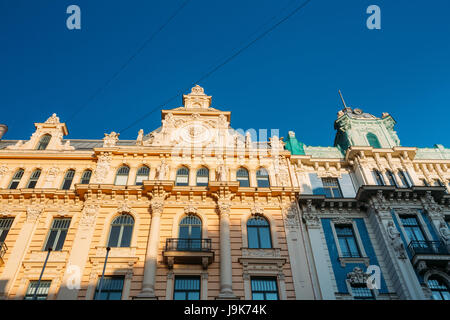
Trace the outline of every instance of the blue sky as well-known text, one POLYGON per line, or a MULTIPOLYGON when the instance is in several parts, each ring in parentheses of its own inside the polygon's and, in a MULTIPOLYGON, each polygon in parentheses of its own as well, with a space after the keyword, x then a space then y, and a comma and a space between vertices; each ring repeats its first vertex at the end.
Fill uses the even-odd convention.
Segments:
MULTIPOLYGON (((161 26, 184 0, 70 0, 0 0, 0 104, 2 112, 0 122, 10 126, 5 139, 27 139, 34 131, 33 123, 45 121, 54 111, 67 124, 70 138, 102 139, 105 132, 119 131, 122 139, 135 139, 141 127, 147 133, 160 126, 160 111, 155 112, 135 126, 123 132, 126 127, 176 94, 180 96, 167 105, 166 109, 181 106, 181 93, 220 61, 263 30, 262 25, 286 8, 272 23, 278 20, 303 1, 296 0, 191 0, 175 19, 149 43, 110 85, 80 110, 94 93, 135 53, 149 35, 161 26), (71 31, 66 28, 66 8, 73 3, 81 7, 82 14, 82 30, 71 31)), ((306 7, 211 76, 199 83, 213 99, 213 107, 232 112, 232 128, 279 129, 282 136, 294 129, 298 139, 309 145, 332 146, 335 133, 333 125, 338 110, 342 108, 338 94, 340 88, 348 104, 378 116, 388 111, 398 123, 396 127, 402 146, 430 147, 437 143, 450 147, 450 136, 447 132, 450 102, 450 0, 370 0, 312 0, 306 7), (366 7, 376 3, 381 9, 381 30, 367 30, 366 25, 366 7)))

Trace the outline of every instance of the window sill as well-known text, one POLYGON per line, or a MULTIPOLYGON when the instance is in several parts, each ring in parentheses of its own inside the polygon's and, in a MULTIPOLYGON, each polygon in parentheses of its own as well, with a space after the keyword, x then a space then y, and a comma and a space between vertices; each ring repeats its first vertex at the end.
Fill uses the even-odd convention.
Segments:
POLYGON ((370 264, 369 257, 339 257, 338 259, 342 267, 344 267, 349 263, 362 263, 364 264, 368 267, 370 264))

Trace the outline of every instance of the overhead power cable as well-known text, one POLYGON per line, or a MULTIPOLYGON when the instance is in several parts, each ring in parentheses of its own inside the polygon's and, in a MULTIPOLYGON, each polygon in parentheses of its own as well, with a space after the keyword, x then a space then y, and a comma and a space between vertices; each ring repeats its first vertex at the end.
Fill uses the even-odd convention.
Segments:
POLYGON ((122 133, 133 127, 140 122, 148 117, 155 112, 163 108, 170 102, 178 97, 183 93, 188 91, 190 87, 198 83, 199 83, 209 77, 216 72, 221 68, 233 60, 237 57, 247 49, 260 40, 294 15, 305 7, 313 0, 306 0, 296 7, 280 20, 267 29, 258 36, 233 53, 200 77, 199 79, 186 88, 177 92, 176 94, 142 116, 120 131, 118 132, 122 133))
POLYGON ((104 84, 104 85, 97 89, 88 99, 85 103, 76 110, 68 120, 69 121, 76 117, 79 113, 83 110, 101 93, 119 76, 121 72, 126 69, 126 68, 147 46, 183 9, 191 0, 184 0, 181 4, 166 21, 145 40, 142 44, 127 60, 104 84))

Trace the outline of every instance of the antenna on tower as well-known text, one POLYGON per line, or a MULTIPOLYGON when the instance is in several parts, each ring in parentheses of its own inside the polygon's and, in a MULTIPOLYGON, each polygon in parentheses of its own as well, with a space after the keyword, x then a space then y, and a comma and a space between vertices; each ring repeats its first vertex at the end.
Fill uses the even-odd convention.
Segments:
POLYGON ((341 90, 339 90, 339 94, 344 107, 345 108, 347 108, 347 106, 343 97, 343 94, 342 96, 341 90))

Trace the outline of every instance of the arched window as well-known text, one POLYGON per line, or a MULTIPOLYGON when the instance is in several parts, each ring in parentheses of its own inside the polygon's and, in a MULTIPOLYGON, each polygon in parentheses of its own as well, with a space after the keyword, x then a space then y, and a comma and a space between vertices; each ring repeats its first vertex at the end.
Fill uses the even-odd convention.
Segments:
POLYGON ((121 214, 113 220, 110 231, 108 243, 108 247, 129 247, 131 243, 131 239, 134 225, 134 218, 127 214, 121 214))
POLYGON ((266 169, 262 168, 261 168, 256 172, 257 186, 260 187, 264 187, 262 188, 270 187, 269 175, 266 169))
POLYGON ((49 134, 45 134, 47 135, 42 136, 38 144, 37 150, 45 150, 47 147, 51 139, 51 135, 49 134))
POLYGON ((207 168, 203 167, 197 170, 196 181, 196 185, 199 186, 208 186, 209 176, 209 171, 207 168))
POLYGON ((91 177, 92 175, 92 171, 90 170, 85 170, 82 176, 81 180, 81 184, 89 184, 90 182, 91 177))
POLYGON ((178 186, 188 186, 189 184, 189 169, 185 167, 182 167, 177 170, 176 177, 175 185, 178 186))
POLYGON ((249 174, 247 169, 243 168, 239 168, 236 173, 236 177, 240 187, 248 187, 250 186, 249 181, 249 174))
POLYGON ((411 187, 406 176, 405 172, 404 172, 400 170, 399 169, 398 174, 403 186, 407 188, 411 187))
POLYGON ((373 170, 372 172, 374 177, 375 182, 376 180, 377 185, 382 186, 386 185, 385 184, 384 179, 381 173, 377 170, 373 170))
POLYGON ((271 236, 270 232, 270 228, 269 224, 265 218, 257 216, 248 220, 247 224, 248 242, 248 248, 272 248, 271 236))
POLYGON ((387 170, 389 171, 386 171, 386 174, 388 178, 390 185, 393 186, 398 187, 398 185, 396 179, 394 175, 391 171, 387 170))
POLYGON ((135 184, 138 185, 142 185, 144 180, 148 180, 149 178, 149 174, 150 170, 149 167, 145 166, 141 166, 143 167, 140 167, 137 173, 136 178, 135 184))
POLYGON ((64 178, 64 180, 62 186, 62 190, 69 190, 72 184, 75 173, 75 170, 71 169, 72 170, 68 170, 64 178))
POLYGON ((372 146, 374 148, 381 148, 380 142, 379 141, 376 135, 372 133, 368 133, 366 136, 367 139, 370 146, 372 146))
POLYGON ((28 180, 27 188, 32 189, 34 189, 37 183, 41 173, 41 171, 40 169, 36 169, 32 174, 30 177, 29 182, 28 180))
POLYGON ((127 185, 128 178, 129 172, 129 167, 127 166, 123 166, 118 169, 115 180, 115 185, 127 185))
POLYGON ((9 189, 17 189, 17 188, 24 173, 24 171, 23 169, 19 169, 14 175, 10 183, 9 189))
POLYGON ((430 288, 432 292, 432 296, 434 300, 450 300, 450 292, 448 287, 441 277, 437 276, 432 276, 428 279, 427 284, 429 288, 430 288))
POLYGON ((179 228, 179 237, 177 247, 178 250, 184 250, 188 249, 197 250, 201 249, 202 229, 202 223, 198 216, 190 215, 185 217, 180 221, 179 228))

